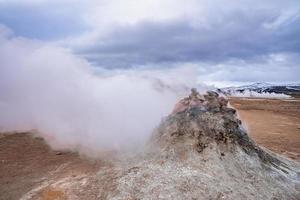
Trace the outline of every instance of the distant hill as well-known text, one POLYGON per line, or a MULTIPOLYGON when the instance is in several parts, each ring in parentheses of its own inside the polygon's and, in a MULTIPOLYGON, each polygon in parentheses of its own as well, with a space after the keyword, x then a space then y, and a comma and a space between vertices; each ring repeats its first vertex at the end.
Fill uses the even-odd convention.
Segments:
POLYGON ((233 93, 238 92, 252 91, 260 93, 269 93, 284 94, 292 96, 300 96, 300 83, 284 84, 273 84, 261 82, 258 82, 253 84, 235 87, 230 87, 222 88, 218 89, 218 91, 224 94, 229 95, 233 93))

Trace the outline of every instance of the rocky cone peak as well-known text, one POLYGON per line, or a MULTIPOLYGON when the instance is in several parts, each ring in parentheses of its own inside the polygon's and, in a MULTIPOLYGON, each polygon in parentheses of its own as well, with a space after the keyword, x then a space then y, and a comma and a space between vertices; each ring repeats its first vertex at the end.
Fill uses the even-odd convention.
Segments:
POLYGON ((237 148, 242 150, 246 153, 250 155, 256 154, 264 163, 274 166, 286 172, 287 165, 260 147, 249 137, 240 120, 239 120, 235 109, 228 107, 228 100, 212 90, 203 95, 199 94, 196 89, 192 89, 189 96, 179 101, 175 106, 173 112, 161 124, 152 138, 153 142, 159 145, 163 150, 172 149, 172 152, 179 152, 180 155, 189 152, 188 151, 201 153, 206 147, 216 146, 222 156, 228 153, 233 153, 237 148))

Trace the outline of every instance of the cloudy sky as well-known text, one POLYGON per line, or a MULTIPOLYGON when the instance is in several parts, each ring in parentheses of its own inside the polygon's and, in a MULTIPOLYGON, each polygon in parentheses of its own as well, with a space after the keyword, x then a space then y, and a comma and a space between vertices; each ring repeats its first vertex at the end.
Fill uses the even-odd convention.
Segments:
POLYGON ((197 68, 199 81, 215 84, 221 86, 261 81, 268 82, 300 82, 300 0, 241 0, 237 1, 221 0, 93 0, 86 1, 82 0, 0 0, 0 42, 17 39, 41 44, 49 44, 61 47, 71 52, 75 55, 89 62, 94 68, 114 70, 119 69, 133 69, 140 68, 153 69, 184 67, 197 68))

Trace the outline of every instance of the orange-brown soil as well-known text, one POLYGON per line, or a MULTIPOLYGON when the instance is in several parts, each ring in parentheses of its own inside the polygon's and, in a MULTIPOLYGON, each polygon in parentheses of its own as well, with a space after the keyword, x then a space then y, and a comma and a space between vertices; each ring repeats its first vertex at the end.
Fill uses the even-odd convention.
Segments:
MULTIPOLYGON (((81 157, 76 153, 52 151, 45 143, 43 139, 35 137, 31 134, 27 133, 18 133, 14 134, 0 134, 0 200, 11 200, 18 199, 32 189, 39 186, 44 181, 48 179, 62 178, 72 176, 78 176, 82 174, 94 173, 95 171, 108 164, 100 160, 92 161, 81 157)), ((61 192, 51 188, 42 194, 43 199, 47 200, 52 199, 64 199, 64 194, 61 192)))
POLYGON ((258 99, 232 98, 230 101, 231 105, 237 109, 239 116, 242 120, 244 125, 248 130, 249 135, 259 144, 279 154, 281 154, 295 160, 300 161, 300 99, 288 100, 258 99))

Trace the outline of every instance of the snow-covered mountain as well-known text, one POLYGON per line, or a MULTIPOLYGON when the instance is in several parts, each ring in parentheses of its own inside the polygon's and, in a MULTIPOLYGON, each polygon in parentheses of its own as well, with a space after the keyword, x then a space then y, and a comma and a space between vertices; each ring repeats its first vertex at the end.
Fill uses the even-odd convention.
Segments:
POLYGON ((268 93, 283 94, 293 96, 299 96, 300 94, 300 83, 280 84, 273 84, 261 82, 257 82, 249 85, 240 86, 236 87, 228 87, 219 89, 219 92, 229 95, 235 93, 255 92, 262 94, 263 93, 268 93))

